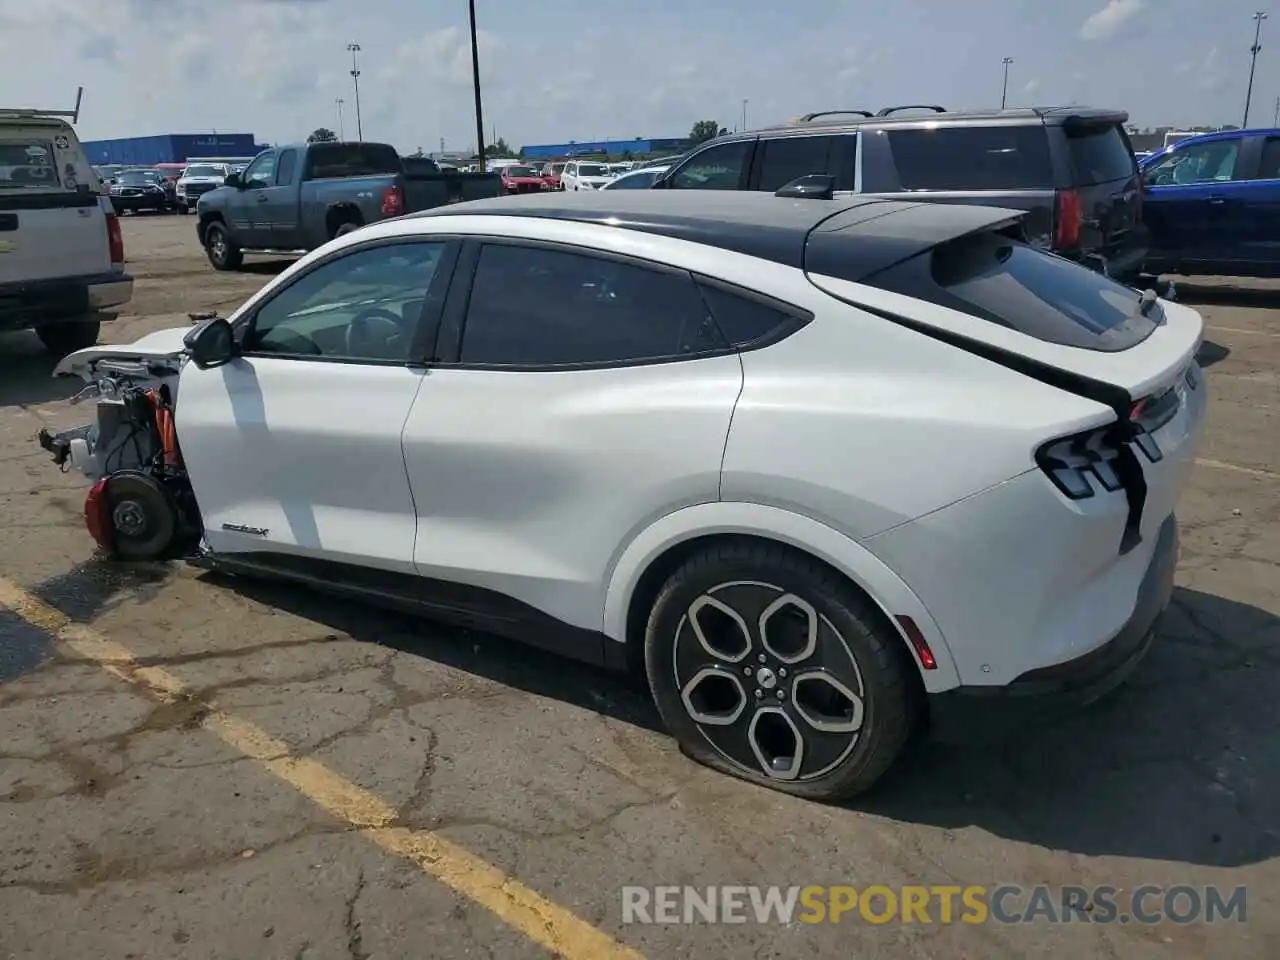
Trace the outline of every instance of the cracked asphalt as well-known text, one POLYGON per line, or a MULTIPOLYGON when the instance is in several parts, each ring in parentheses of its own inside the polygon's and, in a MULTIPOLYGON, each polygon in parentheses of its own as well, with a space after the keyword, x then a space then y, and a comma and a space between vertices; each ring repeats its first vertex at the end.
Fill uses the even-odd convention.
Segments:
MULTIPOLYGON (((0 958, 147 958, 417 958, 641 955, 645 957, 1020 957, 1044 950, 1065 958, 1280 957, 1280 705, 1275 678, 1280 652, 1280 283, 1179 282, 1180 296, 1206 314, 1210 427, 1181 509, 1184 543, 1174 604, 1158 644, 1118 696, 1050 728, 1026 731, 1000 748, 915 746, 876 792, 842 808, 804 803, 724 778, 687 762, 665 734, 639 685, 480 634, 448 629, 294 588, 213 576, 178 565, 121 567, 95 559, 81 516, 84 484, 58 473, 32 439, 41 425, 74 426, 83 415, 63 402, 78 385, 49 379, 50 364, 30 335, 0 335, 0 578, 35 601, 0 605, 0 958), (1247 923, 1012 925, 623 925, 620 889, 627 884, 1067 885, 1247 885, 1247 923), (604 934, 557 949, 534 933, 568 917, 604 934), (485 903, 484 867, 528 912, 485 903), (420 856, 406 854, 406 835, 445 845, 420 856), (387 811, 370 827, 343 797, 387 811), (132 659, 95 654, 118 642, 132 659)), ((131 313, 104 331, 104 339, 126 341, 214 306, 226 312, 281 266, 268 261, 243 274, 213 274, 195 244, 192 218, 128 218, 123 222, 137 289, 131 313)))

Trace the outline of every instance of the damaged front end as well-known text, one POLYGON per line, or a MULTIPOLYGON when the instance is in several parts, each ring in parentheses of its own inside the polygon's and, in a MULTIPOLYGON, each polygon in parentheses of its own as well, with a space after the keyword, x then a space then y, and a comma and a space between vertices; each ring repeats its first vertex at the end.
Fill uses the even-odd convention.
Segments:
POLYGON ((77 405, 93 401, 95 414, 91 423, 54 434, 43 428, 36 439, 62 471, 76 469, 93 482, 85 501, 85 525, 93 538, 109 555, 126 560, 157 560, 181 555, 193 548, 201 536, 199 515, 184 466, 174 418, 178 375, 185 359, 178 350, 158 355, 139 350, 143 342, 127 347, 97 347, 71 355, 62 362, 54 374, 78 374, 90 384, 70 402, 77 405))

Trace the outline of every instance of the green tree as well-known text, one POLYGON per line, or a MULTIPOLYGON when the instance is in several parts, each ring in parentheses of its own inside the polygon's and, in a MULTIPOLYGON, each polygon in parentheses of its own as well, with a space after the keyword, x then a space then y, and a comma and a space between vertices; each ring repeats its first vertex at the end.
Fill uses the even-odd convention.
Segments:
POLYGON ((336 142, 338 138, 335 132, 328 128, 321 127, 314 130, 307 138, 307 143, 326 142, 336 142))
POLYGON ((692 125, 689 136, 692 145, 696 145, 724 134, 726 130, 713 120, 699 120, 692 125))

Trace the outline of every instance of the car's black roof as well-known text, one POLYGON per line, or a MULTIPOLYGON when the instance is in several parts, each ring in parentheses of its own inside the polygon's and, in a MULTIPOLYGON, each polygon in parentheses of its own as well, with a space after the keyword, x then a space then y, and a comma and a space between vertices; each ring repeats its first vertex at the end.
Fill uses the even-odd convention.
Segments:
POLYGON ((597 224, 675 238, 754 256, 793 267, 855 281, 945 241, 1022 216, 1022 212, 989 207, 862 198, 788 199, 761 192, 693 190, 643 190, 639 191, 579 191, 499 197, 444 206, 409 215, 406 219, 463 215, 526 217, 597 224))

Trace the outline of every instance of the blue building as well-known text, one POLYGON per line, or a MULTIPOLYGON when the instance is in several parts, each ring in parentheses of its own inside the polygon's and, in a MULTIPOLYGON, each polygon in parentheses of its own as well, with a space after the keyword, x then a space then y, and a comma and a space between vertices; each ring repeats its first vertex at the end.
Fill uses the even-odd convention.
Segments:
POLYGON ((679 153, 689 148, 688 138, 657 138, 653 139, 620 139, 592 141, 581 141, 558 144, 538 145, 527 145, 523 147, 523 156, 527 159, 552 159, 575 156, 604 154, 610 157, 620 157, 626 154, 633 155, 679 153))
POLYGON ((248 133, 168 134, 145 137, 135 137, 83 142, 88 162, 95 165, 114 164, 148 166, 160 163, 181 163, 192 157, 210 156, 251 157, 267 147, 257 144, 254 134, 248 133))

